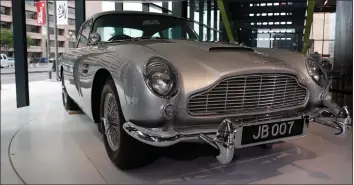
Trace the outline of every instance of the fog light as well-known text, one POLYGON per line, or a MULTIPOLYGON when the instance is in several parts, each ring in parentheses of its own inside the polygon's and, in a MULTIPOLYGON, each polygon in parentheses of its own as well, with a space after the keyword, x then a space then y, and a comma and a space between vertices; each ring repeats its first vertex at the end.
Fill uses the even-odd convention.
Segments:
POLYGON ((327 92, 323 92, 321 96, 322 101, 330 101, 332 99, 331 95, 327 92))
POLYGON ((164 116, 166 117, 164 118, 171 119, 172 119, 175 114, 175 109, 174 105, 170 104, 168 104, 164 106, 162 111, 164 116))

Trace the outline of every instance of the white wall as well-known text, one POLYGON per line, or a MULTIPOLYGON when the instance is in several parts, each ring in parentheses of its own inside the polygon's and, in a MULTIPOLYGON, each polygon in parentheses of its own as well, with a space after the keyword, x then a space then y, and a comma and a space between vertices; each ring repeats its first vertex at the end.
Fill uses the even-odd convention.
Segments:
POLYGON ((86 18, 87 18, 97 13, 103 12, 102 11, 102 5, 103 1, 85 1, 86 9, 85 13, 86 18))

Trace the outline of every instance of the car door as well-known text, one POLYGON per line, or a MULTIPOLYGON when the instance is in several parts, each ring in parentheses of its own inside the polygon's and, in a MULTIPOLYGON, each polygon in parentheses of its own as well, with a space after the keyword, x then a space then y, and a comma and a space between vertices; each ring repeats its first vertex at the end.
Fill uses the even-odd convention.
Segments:
POLYGON ((85 79, 83 82, 83 78, 85 78, 89 69, 89 62, 86 62, 89 60, 89 56, 93 50, 89 49, 93 46, 90 46, 89 40, 89 36, 91 31, 92 24, 92 20, 90 20, 83 26, 82 31, 79 40, 81 44, 80 52, 82 53, 81 58, 75 63, 74 68, 74 78, 76 83, 75 84, 76 92, 77 90, 79 100, 82 105, 86 105, 84 103, 83 97, 84 95, 82 91, 82 86, 86 87, 87 85, 85 79))
POLYGON ((88 40, 87 29, 90 30, 90 25, 92 24, 92 20, 88 20, 90 21, 85 22, 81 28, 78 35, 78 40, 76 48, 67 54, 63 56, 62 64, 63 68, 63 74, 65 82, 66 89, 71 98, 82 108, 80 109, 84 109, 82 101, 82 98, 80 90, 80 77, 79 79, 80 73, 80 66, 81 64, 88 52, 87 48, 88 46, 88 40))

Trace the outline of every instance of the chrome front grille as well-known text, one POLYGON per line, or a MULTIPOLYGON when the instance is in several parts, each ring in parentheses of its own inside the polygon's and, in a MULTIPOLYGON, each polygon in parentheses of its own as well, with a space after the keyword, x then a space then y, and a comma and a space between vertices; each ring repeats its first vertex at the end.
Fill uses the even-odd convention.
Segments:
POLYGON ((307 95, 307 90, 298 83, 297 79, 293 76, 282 74, 259 74, 257 75, 248 75, 231 77, 223 80, 211 89, 194 95, 189 99, 188 106, 188 110, 191 115, 206 115, 229 114, 237 113, 266 111, 287 108, 296 107, 305 103, 307 95))

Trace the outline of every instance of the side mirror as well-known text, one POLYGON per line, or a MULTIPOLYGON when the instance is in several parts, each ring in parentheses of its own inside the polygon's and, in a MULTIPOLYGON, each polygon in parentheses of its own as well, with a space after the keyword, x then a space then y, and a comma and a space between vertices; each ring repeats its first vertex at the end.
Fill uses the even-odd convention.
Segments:
POLYGON ((89 40, 88 38, 90 45, 97 45, 101 40, 101 36, 97 33, 91 33, 89 36, 89 40))

